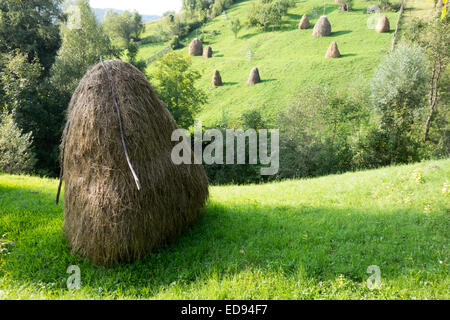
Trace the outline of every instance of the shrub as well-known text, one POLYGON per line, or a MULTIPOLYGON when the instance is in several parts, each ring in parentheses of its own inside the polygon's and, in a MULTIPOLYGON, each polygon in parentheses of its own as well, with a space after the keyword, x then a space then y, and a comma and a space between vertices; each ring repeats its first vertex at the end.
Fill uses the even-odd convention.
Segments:
POLYGON ((329 174, 351 170, 353 154, 351 143, 353 132, 358 133, 364 117, 364 107, 355 103, 358 98, 350 89, 343 92, 338 92, 326 87, 311 87, 303 90, 294 99, 288 109, 280 114, 277 125, 280 129, 280 178, 287 178, 308 177, 329 174))
POLYGON ((191 61, 189 57, 184 57, 172 51, 155 62, 154 67, 151 73, 151 81, 154 85, 160 99, 163 100, 174 117, 179 127, 187 129, 194 124, 194 119, 196 115, 207 100, 206 94, 195 86, 196 82, 201 76, 197 71, 192 69, 191 61))
POLYGON ((0 172, 12 174, 29 173, 33 168, 36 161, 34 155, 31 150, 32 138, 32 133, 23 134, 14 121, 12 114, 5 114, 0 115, 0 172))
POLYGON ((174 36, 170 42, 169 43, 169 47, 173 50, 179 49, 183 47, 183 45, 180 40, 179 37, 180 36, 174 36))
POLYGON ((414 160, 418 160, 418 151, 416 147, 418 122, 423 118, 424 104, 427 91, 427 86, 429 77, 426 59, 423 52, 419 47, 412 45, 399 45, 392 53, 385 57, 376 70, 370 85, 373 102, 376 111, 380 117, 379 127, 383 134, 387 147, 385 152, 389 159, 389 164, 394 163, 402 163, 414 160))

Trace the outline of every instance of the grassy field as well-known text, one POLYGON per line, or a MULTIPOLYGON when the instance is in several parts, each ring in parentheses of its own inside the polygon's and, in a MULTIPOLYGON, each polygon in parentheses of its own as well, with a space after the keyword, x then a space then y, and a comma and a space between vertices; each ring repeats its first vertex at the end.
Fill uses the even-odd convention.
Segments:
MULTIPOLYGON (((298 24, 302 15, 306 13, 313 25, 324 11, 323 0, 296 1, 296 7, 289 10, 289 16, 284 19, 280 30, 265 32, 255 28, 243 28, 237 40, 229 27, 230 19, 238 17, 243 24, 247 19, 249 9, 253 1, 245 0, 237 3, 227 10, 227 20, 220 16, 207 23, 204 28, 205 40, 213 49, 214 54, 212 59, 206 60, 201 57, 193 57, 193 65, 203 75, 198 85, 208 93, 209 101, 198 118, 208 125, 213 125, 226 113, 232 125, 239 126, 241 114, 246 110, 259 109, 271 125, 278 113, 285 108, 299 89, 309 84, 343 86, 353 81, 359 81, 360 77, 367 79, 371 78, 373 70, 390 47, 398 13, 390 12, 384 13, 390 18, 392 33, 379 34, 368 28, 367 23, 370 16, 364 12, 373 1, 355 0, 354 10, 350 12, 341 12, 333 0, 327 0, 325 12, 332 25, 332 36, 316 39, 312 35, 312 27, 308 30, 298 30, 298 24), (247 87, 246 82, 250 71, 255 65, 259 68, 263 82, 253 87, 247 87), (337 41, 343 58, 327 60, 323 57, 332 41, 337 41), (217 88, 211 88, 211 79, 214 69, 218 69, 221 73, 225 85, 217 88), (252 53, 251 61, 247 58, 250 49, 252 53)), ((191 39, 202 34, 197 30, 185 41, 187 45, 191 39)), ((187 47, 178 51, 187 54, 187 47)))
POLYGON ((0 238, 2 234, 0 257, 0 299, 218 299, 449 299, 450 191, 450 159, 398 167, 305 180, 291 181, 262 185, 212 187, 210 199, 202 217, 194 227, 158 251, 135 263, 119 265, 109 269, 93 266, 89 262, 71 254, 63 233, 63 205, 56 206, 54 202, 57 186, 56 180, 24 176, 0 175, 0 238), (71 264, 81 267, 81 290, 68 292, 66 270, 71 264), (366 271, 370 265, 378 265, 381 271, 381 289, 369 290, 365 284, 370 275, 366 271))

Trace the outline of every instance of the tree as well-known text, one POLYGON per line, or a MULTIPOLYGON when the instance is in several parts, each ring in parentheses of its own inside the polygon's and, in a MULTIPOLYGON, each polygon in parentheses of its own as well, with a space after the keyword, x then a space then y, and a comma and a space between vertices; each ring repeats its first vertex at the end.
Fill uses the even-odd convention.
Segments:
POLYGON ((239 18, 235 18, 230 21, 230 27, 235 36, 236 40, 237 39, 239 31, 240 31, 242 27, 240 22, 239 18))
POLYGON ((78 85, 79 82, 89 68, 99 62, 100 57, 106 58, 112 55, 113 51, 110 41, 103 29, 96 20, 95 14, 90 7, 88 0, 78 0, 74 5, 77 9, 79 22, 76 28, 67 24, 61 25, 62 45, 58 53, 58 55, 51 73, 51 79, 54 86, 58 88, 60 92, 65 93, 65 98, 60 102, 66 106, 71 96, 78 85))
POLYGON ((131 18, 132 30, 132 36, 134 41, 139 41, 142 33, 145 32, 145 24, 143 23, 143 19, 141 15, 137 12, 134 12, 131 18))
POLYGON ((428 140, 433 118, 436 112, 440 97, 443 91, 449 89, 441 86, 442 81, 442 77, 450 61, 450 18, 445 16, 444 20, 437 16, 433 21, 429 22, 424 31, 419 36, 419 44, 424 48, 431 66, 431 78, 429 88, 429 109, 425 124, 424 132, 422 140, 424 143, 428 140))
POLYGON ((160 99, 165 103, 175 119, 178 125, 182 128, 188 128, 194 124, 194 119, 203 106, 207 101, 207 96, 203 91, 195 87, 195 82, 200 78, 200 74, 191 68, 191 61, 189 57, 184 57, 179 55, 173 51, 171 51, 160 59, 155 62, 153 71, 151 73, 151 80, 154 85, 160 99))
POLYGON ((23 134, 21 129, 15 124, 12 114, 2 113, 4 114, 0 114, 0 172, 12 174, 31 173, 31 172, 36 161, 34 155, 31 150, 32 138, 32 133, 23 134))
POLYGON ((111 10, 108 10, 105 15, 105 19, 103 25, 110 38, 118 42, 123 46, 127 48, 132 40, 136 41, 140 39, 141 34, 145 31, 145 26, 143 23, 142 17, 139 13, 135 12, 132 14, 128 11, 126 11, 121 14, 119 14, 111 10))
POLYGON ((6 53, 18 49, 23 53, 27 54, 28 61, 32 62, 36 56, 44 68, 42 78, 47 75, 53 63, 61 42, 58 23, 64 18, 60 8, 61 0, 0 0, 0 53, 6 53))
POLYGON ((4 61, 3 68, 0 72, 0 86, 4 88, 5 94, 3 101, 5 107, 9 112, 13 114, 15 122, 22 131, 27 134, 32 132, 33 138, 33 145, 38 161, 36 165, 37 172, 47 175, 54 175, 58 170, 58 149, 64 118, 64 110, 67 105, 61 105, 61 100, 64 99, 57 89, 51 85, 47 78, 42 79, 43 68, 39 63, 37 57, 30 63, 26 54, 20 52, 17 50, 3 56, 4 61))
POLYGON ((429 77, 425 55, 420 47, 412 45, 399 45, 392 53, 385 57, 376 70, 370 85, 374 105, 380 116, 380 129, 384 133, 386 148, 386 155, 390 164, 395 163, 405 163, 413 160, 417 160, 417 141, 416 132, 417 126, 422 117, 423 113, 429 77))
POLYGON ((139 46, 133 41, 131 41, 128 47, 126 52, 127 60, 129 63, 133 65, 138 69, 145 74, 145 70, 147 66, 147 63, 143 60, 139 60, 138 58, 139 46))
POLYGON ((280 25, 282 18, 287 15, 288 9, 294 6, 296 4, 291 0, 261 0, 257 3, 253 4, 249 12, 248 23, 251 26, 256 26, 263 27, 265 32, 268 26, 272 26, 272 30, 276 26, 280 25))

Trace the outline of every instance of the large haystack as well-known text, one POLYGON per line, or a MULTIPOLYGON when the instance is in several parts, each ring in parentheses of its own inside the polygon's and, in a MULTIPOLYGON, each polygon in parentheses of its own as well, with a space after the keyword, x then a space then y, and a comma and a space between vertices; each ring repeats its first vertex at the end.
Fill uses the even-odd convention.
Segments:
POLYGON ((201 41, 197 38, 196 38, 192 40, 189 46, 189 55, 192 56, 202 56, 203 52, 203 45, 201 41))
POLYGON ((203 53, 203 57, 207 59, 211 58, 213 53, 211 46, 207 46, 204 50, 203 53))
POLYGON ((306 14, 304 14, 301 19, 299 23, 299 24, 298 28, 301 29, 306 29, 310 28, 310 23, 309 19, 308 19, 306 14))
POLYGON ((222 84, 222 79, 219 71, 218 70, 214 70, 213 76, 212 79, 212 86, 222 86, 223 82, 222 84))
POLYGON ((261 80, 258 68, 256 68, 256 67, 252 69, 250 74, 248 80, 247 84, 250 85, 254 85, 261 82, 261 80))
POLYGON ((105 265, 137 259, 184 230, 198 218, 208 196, 208 182, 202 165, 175 165, 171 159, 171 152, 176 142, 171 142, 171 135, 177 126, 171 114, 159 99, 144 75, 131 65, 121 61, 115 60, 97 64, 84 76, 73 96, 68 111, 68 117, 61 144, 65 186, 65 230, 71 247, 74 252, 89 258, 96 264, 105 265), (131 170, 134 169, 141 186, 140 192, 131 170), (129 165, 124 150, 128 149, 129 165), (122 143, 121 125, 124 139, 122 143))
POLYGON ((313 36, 317 37, 328 36, 331 34, 331 25, 329 21, 326 16, 321 16, 319 20, 316 23, 313 30, 313 36))
POLYGON ((382 16, 379 21, 376 27, 376 32, 381 33, 389 32, 390 30, 390 24, 388 19, 387 16, 382 16))
POLYGON ((336 42, 335 41, 330 44, 330 45, 325 56, 326 59, 338 58, 342 56, 341 55, 336 42))

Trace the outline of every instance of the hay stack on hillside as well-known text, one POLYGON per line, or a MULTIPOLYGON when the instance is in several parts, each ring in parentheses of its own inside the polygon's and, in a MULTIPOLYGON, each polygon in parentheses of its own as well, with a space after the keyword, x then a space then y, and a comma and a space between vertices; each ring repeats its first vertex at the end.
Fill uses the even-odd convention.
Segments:
POLYGON ((325 56, 326 59, 330 59, 337 58, 341 57, 341 55, 336 42, 334 40, 330 45, 325 56))
POLYGON ((306 14, 304 14, 301 19, 299 23, 299 24, 298 28, 301 29, 306 29, 310 28, 310 23, 309 19, 308 19, 306 14))
POLYGON ((252 69, 250 74, 248 80, 247 84, 250 85, 254 85, 261 82, 261 80, 258 68, 256 68, 256 67, 252 69))
POLYGON ((212 53, 213 54, 211 46, 207 46, 204 50, 203 53, 203 57, 207 59, 212 57, 212 53))
POLYGON ((208 181, 202 165, 175 165, 171 159, 171 151, 178 142, 171 142, 171 136, 177 126, 170 112, 158 98, 144 75, 130 64, 117 60, 96 64, 82 79, 71 100, 61 146, 65 188, 65 231, 73 252, 89 258, 96 264, 104 265, 135 260, 182 232, 198 218, 208 196, 208 181), (133 167, 141 185, 140 192, 132 173, 133 167), (125 147, 129 153, 130 165, 125 154, 125 147))
POLYGON ((390 30, 390 24, 388 19, 387 16, 382 16, 379 21, 376 27, 376 32, 381 33, 389 32, 390 30))
POLYGON ((202 56, 203 52, 203 45, 201 41, 197 38, 196 38, 192 40, 189 46, 189 55, 192 56, 202 56))
POLYGON ((212 86, 222 86, 223 82, 222 84, 222 79, 219 71, 218 70, 214 70, 212 80, 212 86))
POLYGON ((331 29, 332 31, 331 25, 329 21, 326 16, 321 16, 320 18, 315 25, 313 31, 313 36, 317 37, 328 36, 331 34, 331 29))

